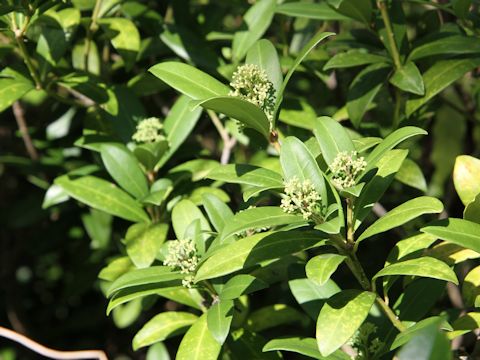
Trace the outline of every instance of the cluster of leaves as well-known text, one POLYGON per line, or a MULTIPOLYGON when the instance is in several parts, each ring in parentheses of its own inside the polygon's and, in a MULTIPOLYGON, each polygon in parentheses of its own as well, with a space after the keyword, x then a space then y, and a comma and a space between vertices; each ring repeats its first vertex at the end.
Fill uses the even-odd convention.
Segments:
POLYGON ((471 0, 447 2, 413 1, 329 0, 324 2, 259 0, 254 2, 189 1, 187 6, 177 0, 158 5, 136 1, 102 0, 38 1, 10 1, 0 7, 2 38, 0 90, 0 111, 12 108, 31 160, 11 155, 0 158, 5 167, 24 169, 30 182, 46 191, 42 208, 55 220, 73 210, 92 240, 92 252, 105 263, 99 274, 101 292, 109 299, 107 309, 118 327, 141 325, 131 341, 134 351, 149 346, 148 357, 186 359, 278 359, 292 355, 321 359, 446 359, 480 351, 467 334, 480 326, 480 271, 474 260, 480 257, 480 161, 468 155, 458 157, 453 174, 454 187, 447 184, 457 154, 476 152, 479 115, 474 105, 480 94, 476 70, 480 64, 479 5, 471 0), (233 75, 250 73, 263 81, 244 88, 259 93, 237 96, 229 85, 233 75), (38 108, 62 116, 37 123, 33 142, 25 120, 38 108), (450 217, 459 211, 454 188, 465 206, 462 218, 450 217), (264 99, 268 93, 268 105, 262 106, 250 99, 264 99), (89 207, 76 207, 69 198, 89 207), (249 63, 248 71, 234 71, 249 63), (466 136, 469 148, 460 147, 466 136), (145 321, 142 313, 155 314, 145 321), (452 306, 444 293, 448 287, 452 306))

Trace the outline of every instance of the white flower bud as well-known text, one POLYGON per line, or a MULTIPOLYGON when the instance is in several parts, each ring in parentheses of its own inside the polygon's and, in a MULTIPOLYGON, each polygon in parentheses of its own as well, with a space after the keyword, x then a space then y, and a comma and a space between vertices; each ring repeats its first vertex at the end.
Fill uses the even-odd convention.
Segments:
POLYGON ((280 206, 286 213, 301 214, 305 220, 312 219, 313 215, 317 215, 320 214, 321 208, 321 197, 315 189, 313 185, 309 179, 300 182, 298 178, 294 177, 285 182, 284 194, 280 206))
POLYGON ((338 153, 334 160, 330 165, 330 169, 332 173, 332 183, 338 188, 342 190, 351 187, 355 185, 356 183, 355 179, 358 174, 365 169, 367 164, 363 157, 357 157, 357 152, 353 151, 349 153, 345 151, 338 153))
POLYGON ((183 239, 181 240, 177 240, 169 241, 168 246, 168 253, 163 262, 164 265, 172 267, 182 273, 188 275, 183 279, 182 284, 187 287, 192 287, 194 275, 199 262, 199 257, 197 256, 197 252, 194 241, 191 239, 183 239))
POLYGON ((138 143, 150 143, 159 141, 165 139, 162 133, 163 125, 158 118, 154 117, 150 117, 143 120, 138 123, 136 127, 136 131, 131 138, 138 143))

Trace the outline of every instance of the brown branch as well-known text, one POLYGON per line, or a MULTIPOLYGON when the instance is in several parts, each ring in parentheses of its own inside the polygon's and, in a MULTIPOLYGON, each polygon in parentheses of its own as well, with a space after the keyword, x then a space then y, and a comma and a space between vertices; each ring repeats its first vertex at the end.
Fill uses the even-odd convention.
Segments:
POLYGON ((28 126, 26 121, 25 116, 24 110, 19 101, 15 101, 12 107, 14 116, 16 121, 26 149, 29 155, 32 160, 37 161, 39 158, 38 152, 34 146, 28 130, 28 126))
POLYGON ((235 138, 229 136, 228 132, 222 124, 216 113, 210 110, 207 110, 208 114, 209 115, 223 142, 223 147, 220 162, 223 165, 228 163, 230 159, 232 149, 233 149, 237 142, 235 138))
POLYGON ((61 351, 48 348, 32 340, 25 336, 15 332, 11 330, 0 326, 0 336, 9 339, 18 343, 26 347, 43 356, 53 359, 89 359, 108 360, 106 354, 101 350, 94 350, 72 351, 61 351))

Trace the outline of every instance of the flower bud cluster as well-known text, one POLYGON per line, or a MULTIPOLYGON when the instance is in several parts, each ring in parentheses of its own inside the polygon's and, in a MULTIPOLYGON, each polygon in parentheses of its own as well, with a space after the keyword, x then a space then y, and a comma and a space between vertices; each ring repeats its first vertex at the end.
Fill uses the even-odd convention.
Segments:
POLYGON ((275 90, 271 81, 269 80, 266 72, 258 66, 253 64, 244 64, 246 65, 239 66, 233 75, 230 85, 234 90, 230 91, 229 96, 239 97, 254 104, 263 110, 270 122, 272 120, 275 103, 275 90))
POLYGON ((162 131, 163 129, 163 125, 158 118, 154 117, 150 117, 140 121, 136 127, 136 131, 131 138, 138 143, 151 143, 163 140, 165 138, 162 131))
POLYGON ((357 151, 351 151, 350 153, 346 151, 343 151, 338 153, 334 160, 330 165, 330 169, 332 173, 332 182, 337 188, 341 189, 345 189, 351 187, 355 185, 355 179, 358 174, 365 169, 367 164, 363 157, 358 157, 357 151))
POLYGON ((182 273, 187 275, 182 282, 183 286, 190 288, 192 286, 195 272, 199 262, 199 257, 197 256, 197 252, 194 241, 191 239, 183 239, 179 240, 168 241, 168 253, 163 262, 164 265, 172 267, 182 273))
POLYGON ((385 345, 378 337, 372 338, 372 336, 377 332, 377 326, 369 322, 366 322, 357 330, 354 336, 350 339, 349 344, 357 350, 357 356, 354 357, 355 360, 365 360, 375 358, 381 351, 385 345))
POLYGON ((305 220, 312 219, 312 216, 321 212, 321 197, 314 187, 311 181, 307 179, 302 182, 296 177, 294 177, 285 182, 284 194, 280 206, 286 213, 297 214, 301 214, 305 220))

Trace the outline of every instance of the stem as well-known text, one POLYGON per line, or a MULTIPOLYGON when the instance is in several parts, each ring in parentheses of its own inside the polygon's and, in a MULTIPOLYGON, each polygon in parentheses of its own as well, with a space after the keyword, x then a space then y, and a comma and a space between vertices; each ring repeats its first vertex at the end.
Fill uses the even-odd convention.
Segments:
POLYGON ((400 112, 402 103, 402 99, 400 91, 395 86, 395 99, 394 118, 393 120, 394 124, 394 128, 397 129, 400 123, 400 112))
POLYGON ((231 152, 233 148, 236 144, 236 138, 230 137, 227 131, 218 117, 215 112, 211 110, 207 110, 207 112, 219 134, 222 139, 223 143, 223 147, 220 161, 222 165, 223 164, 227 164, 230 160, 231 152))
POLYGON ((34 146, 28 130, 28 126, 26 120, 24 111, 19 101, 15 101, 12 108, 16 122, 17 122, 18 128, 21 135, 27 151, 29 155, 32 160, 37 161, 39 158, 38 152, 34 146))
POLYGON ((353 203, 353 199, 347 197, 346 201, 347 207, 347 211, 346 215, 347 219, 347 243, 351 246, 353 246, 355 241, 354 238, 354 228, 353 209, 354 205, 353 203))
POLYGON ((381 1, 377 1, 377 6, 380 10, 382 19, 387 33, 387 40, 389 44, 392 57, 396 68, 401 70, 402 65, 399 52, 397 48, 391 23, 390 19, 386 5, 384 1, 380 0, 381 1))
POLYGON ((100 8, 100 7, 102 0, 96 0, 95 6, 92 15, 91 22, 87 30, 86 38, 85 42, 84 63, 84 68, 87 73, 88 71, 89 54, 92 38, 95 31, 96 33, 97 28, 97 24, 96 22, 100 8))
POLYGON ((0 336, 14 341, 32 350, 37 353, 49 358, 54 359, 91 359, 108 360, 107 356, 103 351, 99 350, 70 351, 60 351, 48 348, 30 339, 25 336, 15 332, 11 330, 0 326, 0 336))
POLYGON ((376 301, 377 303, 382 309, 385 314, 396 328, 401 332, 405 331, 407 329, 406 328, 398 318, 389 306, 385 303, 383 299, 382 299, 377 295, 376 301))

